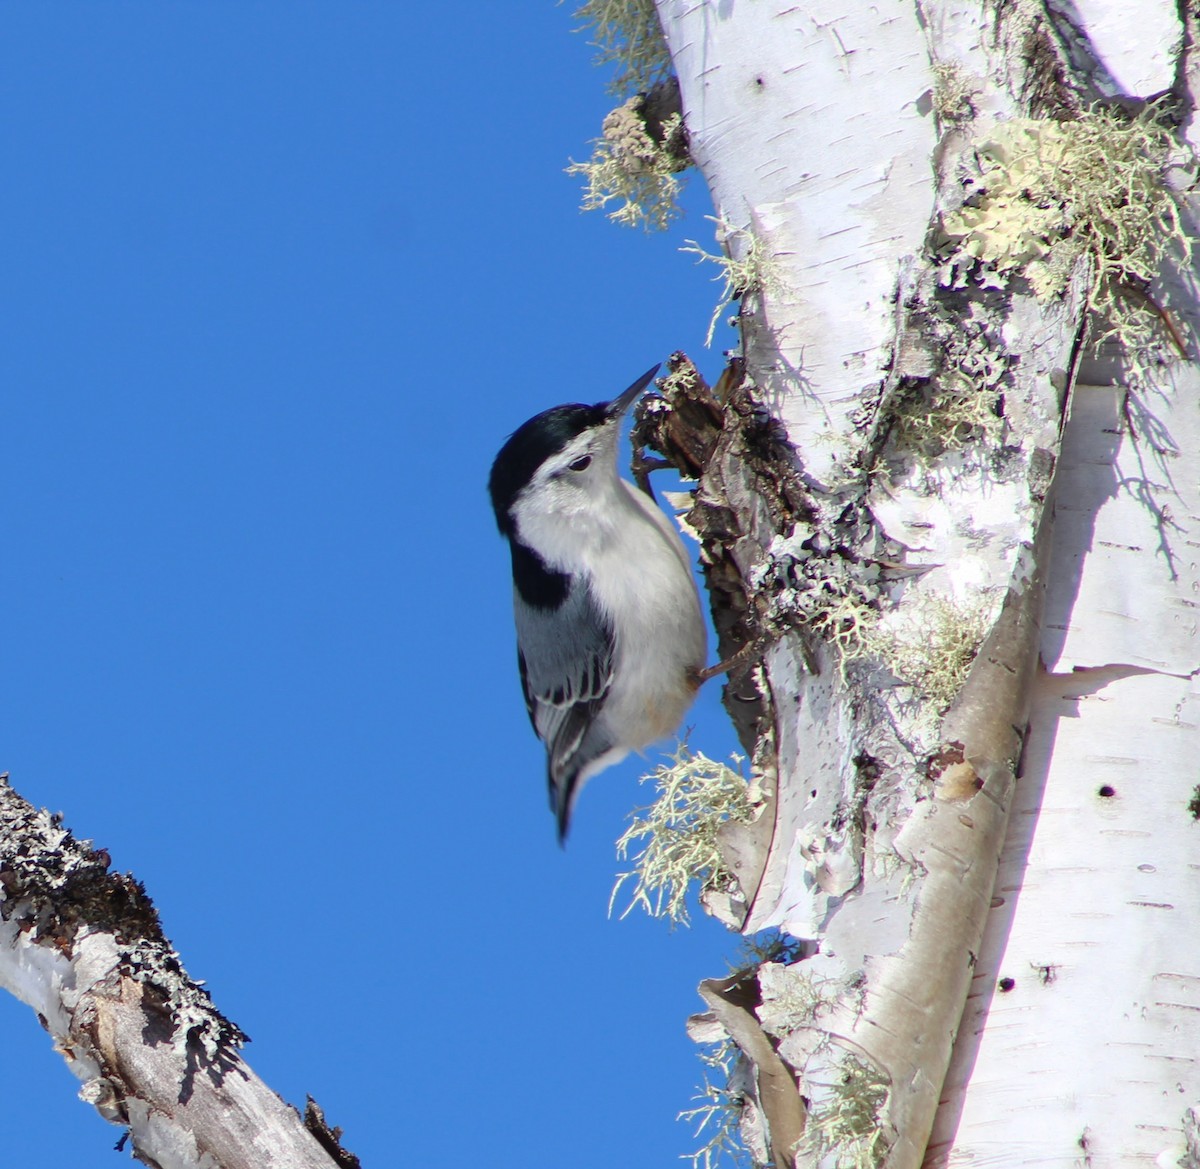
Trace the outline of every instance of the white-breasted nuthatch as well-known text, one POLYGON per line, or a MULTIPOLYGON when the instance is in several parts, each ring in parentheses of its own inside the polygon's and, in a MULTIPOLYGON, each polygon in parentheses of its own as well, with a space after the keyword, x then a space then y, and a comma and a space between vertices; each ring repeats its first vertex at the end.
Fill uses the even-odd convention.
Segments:
POLYGON ((531 722, 546 746, 551 808, 556 815, 560 843, 565 839, 574 804, 585 782, 600 771, 676 730, 696 693, 706 657, 706 632, 689 558, 675 526, 650 498, 617 475, 616 450, 622 416, 657 374, 657 365, 612 401, 595 405, 569 404, 543 411, 520 426, 502 447, 491 469, 489 489, 499 529, 510 542, 520 677, 531 722))

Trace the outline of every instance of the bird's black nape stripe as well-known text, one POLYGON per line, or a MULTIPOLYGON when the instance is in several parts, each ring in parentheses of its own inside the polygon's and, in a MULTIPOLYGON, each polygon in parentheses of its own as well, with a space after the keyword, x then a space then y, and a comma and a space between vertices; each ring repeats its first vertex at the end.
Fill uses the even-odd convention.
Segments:
POLYGON ((514 432, 500 450, 493 464, 489 480, 489 490, 498 526, 503 535, 514 535, 510 512, 518 494, 531 480, 539 466, 584 431, 603 424, 608 418, 604 405, 569 404, 548 409, 528 420, 514 432))
POLYGON ((533 608, 551 610, 559 608, 566 600, 570 582, 570 576, 547 567, 539 555, 514 537, 509 537, 514 584, 522 600, 533 608))

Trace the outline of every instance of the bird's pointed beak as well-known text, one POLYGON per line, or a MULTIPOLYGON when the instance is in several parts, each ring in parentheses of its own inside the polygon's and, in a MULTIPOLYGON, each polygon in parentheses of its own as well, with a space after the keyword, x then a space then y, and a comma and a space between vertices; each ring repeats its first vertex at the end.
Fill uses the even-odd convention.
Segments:
POLYGON ((626 390, 607 405, 606 411, 609 419, 616 419, 622 416, 645 391, 661 367, 660 362, 646 372, 626 390))

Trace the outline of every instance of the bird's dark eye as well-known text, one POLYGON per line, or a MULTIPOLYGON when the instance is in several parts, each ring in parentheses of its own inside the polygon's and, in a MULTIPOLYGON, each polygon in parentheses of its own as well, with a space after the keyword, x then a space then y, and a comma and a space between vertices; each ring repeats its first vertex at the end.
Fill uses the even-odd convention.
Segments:
POLYGON ((590 464, 592 460, 591 455, 584 455, 569 464, 569 469, 576 472, 580 472, 586 469, 590 464))

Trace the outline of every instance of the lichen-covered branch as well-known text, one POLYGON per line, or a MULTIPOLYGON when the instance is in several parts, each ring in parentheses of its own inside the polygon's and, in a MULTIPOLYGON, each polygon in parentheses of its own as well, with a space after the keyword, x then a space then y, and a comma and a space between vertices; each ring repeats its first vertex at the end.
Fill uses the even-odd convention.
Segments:
POLYGON ((0 777, 0 986, 32 1008, 83 1085, 79 1095, 106 1119, 125 1129, 136 1157, 157 1169, 354 1169, 358 1162, 341 1147, 315 1106, 305 1120, 259 1080, 238 1053, 246 1036, 216 1009, 207 992, 189 977, 180 958, 164 935, 153 905, 139 882, 127 874, 111 873, 107 854, 74 837, 56 816, 33 807, 12 790, 7 775, 0 777))

